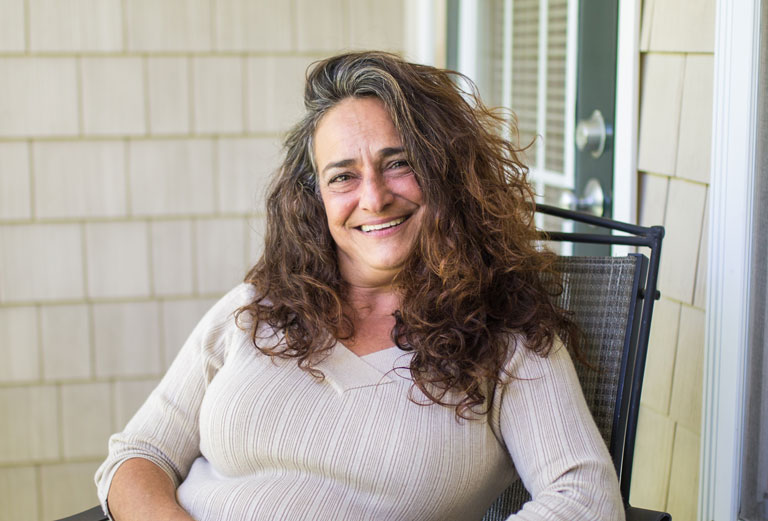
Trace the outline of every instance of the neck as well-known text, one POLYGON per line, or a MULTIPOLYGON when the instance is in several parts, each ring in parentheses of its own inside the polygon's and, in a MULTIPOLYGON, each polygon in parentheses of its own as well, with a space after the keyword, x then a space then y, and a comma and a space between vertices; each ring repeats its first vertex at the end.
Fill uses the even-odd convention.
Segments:
POLYGON ((357 286, 350 284, 348 287, 347 300, 347 304, 352 312, 360 318, 374 315, 379 317, 386 316, 391 316, 399 306, 399 299, 390 285, 373 287, 363 286, 357 286))
POLYGON ((399 308, 399 299, 390 286, 364 287, 349 285, 348 290, 347 309, 353 322, 355 332, 354 337, 343 341, 346 347, 357 354, 362 355, 388 348, 393 345, 391 333, 395 323, 394 312, 399 308))

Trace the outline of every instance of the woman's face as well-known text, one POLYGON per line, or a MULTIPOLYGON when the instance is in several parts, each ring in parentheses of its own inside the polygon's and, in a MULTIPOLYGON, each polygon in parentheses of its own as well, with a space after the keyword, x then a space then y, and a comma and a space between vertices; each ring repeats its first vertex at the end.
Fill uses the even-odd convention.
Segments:
POLYGON ((422 192, 407 160, 400 137, 383 103, 377 98, 347 98, 339 103, 320 119, 314 138, 315 161, 318 169, 318 181, 330 231, 336 244, 340 271, 345 280, 352 285, 370 287, 387 285, 403 264, 417 236, 423 215, 422 192))

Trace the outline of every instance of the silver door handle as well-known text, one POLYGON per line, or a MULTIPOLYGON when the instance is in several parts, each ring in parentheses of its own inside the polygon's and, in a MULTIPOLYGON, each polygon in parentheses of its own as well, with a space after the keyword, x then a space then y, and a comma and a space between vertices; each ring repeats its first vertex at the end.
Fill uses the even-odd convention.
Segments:
POLYGON ((604 153, 606 142, 607 132, 604 118, 599 110, 595 110, 589 120, 581 120, 578 124, 575 131, 575 140, 577 148, 581 151, 589 151, 594 158, 600 157, 604 153))
POLYGON ((605 200, 605 195, 599 180, 595 178, 590 178, 585 186, 582 198, 578 198, 573 190, 567 190, 562 193, 559 206, 573 210, 585 212, 600 217, 604 216, 605 200))

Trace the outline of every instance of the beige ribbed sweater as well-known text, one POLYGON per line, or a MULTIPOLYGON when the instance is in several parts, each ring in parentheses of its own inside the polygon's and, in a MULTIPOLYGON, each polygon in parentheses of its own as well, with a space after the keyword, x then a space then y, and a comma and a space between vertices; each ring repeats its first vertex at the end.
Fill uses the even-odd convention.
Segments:
MULTIPOLYGON (((520 347, 509 361, 516 378, 495 390, 492 413, 478 421, 456 421, 453 408, 417 405, 408 399, 411 383, 407 370, 391 371, 395 367, 408 367, 410 355, 394 347, 359 358, 339 343, 318 367, 326 377, 321 382, 298 368, 294 360, 272 360, 254 348, 247 333, 236 326, 231 312, 254 298, 251 287, 242 284, 218 302, 197 326, 160 384, 122 432, 111 437, 109 455, 96 474, 99 495, 104 506, 113 474, 121 463, 134 456, 149 459, 169 474, 178 486, 177 501, 198 521, 283 520, 479 520, 495 497, 519 475, 534 498, 511 520, 621 520, 624 516, 616 478, 607 450, 588 412, 568 352, 561 347, 544 359, 520 347)), ((280 341, 271 329, 261 327, 264 345, 280 341)), ((415 390, 415 398, 426 399, 415 390)))

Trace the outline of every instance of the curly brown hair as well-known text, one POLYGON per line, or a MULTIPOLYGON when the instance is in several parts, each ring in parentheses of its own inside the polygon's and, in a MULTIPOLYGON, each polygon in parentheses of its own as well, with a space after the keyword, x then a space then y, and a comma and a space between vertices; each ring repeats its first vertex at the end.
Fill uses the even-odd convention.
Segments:
POLYGON ((524 347, 545 357, 558 335, 565 340, 576 338, 577 330, 564 312, 553 305, 551 297, 562 289, 553 267, 556 255, 539 247, 534 222, 534 200, 516 144, 500 135, 506 120, 483 105, 470 81, 458 73, 407 62, 395 55, 379 52, 360 52, 340 55, 315 63, 308 72, 304 97, 306 114, 284 139, 285 159, 271 185, 267 203, 267 225, 264 254, 244 280, 255 287, 259 298, 239 310, 284 333, 284 342, 273 348, 258 347, 256 326, 252 332, 254 344, 266 355, 297 359, 300 367, 322 377, 313 365, 333 347, 336 339, 351 338, 355 333, 351 318, 343 311, 348 289, 338 269, 337 255, 320 198, 313 155, 313 137, 320 119, 344 98, 375 96, 383 102, 401 138, 406 154, 422 190, 425 214, 420 235, 392 286, 401 298, 392 335, 395 345, 414 354, 409 365, 415 385, 434 403, 455 407, 458 416, 487 412, 492 386, 506 377, 504 368, 518 337, 524 347))

